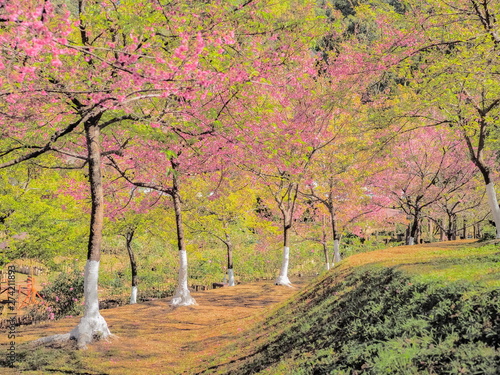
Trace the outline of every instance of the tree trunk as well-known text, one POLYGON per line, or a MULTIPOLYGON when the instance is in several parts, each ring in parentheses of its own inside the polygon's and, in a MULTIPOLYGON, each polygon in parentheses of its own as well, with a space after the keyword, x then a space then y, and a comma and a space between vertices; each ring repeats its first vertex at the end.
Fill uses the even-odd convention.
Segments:
POLYGON ((452 216, 450 216, 449 220, 448 229, 448 233, 447 235, 449 241, 454 240, 454 217, 452 216))
POLYGON ((428 220, 428 239, 430 243, 434 242, 434 224, 432 220, 428 220))
POLYGON ((444 220, 440 219, 439 218, 440 236, 440 241, 445 241, 446 239, 446 233, 444 229, 444 220))
POLYGON ((418 210, 415 214, 412 224, 409 231, 408 244, 409 245, 414 245, 418 234, 419 226, 419 214, 418 210))
POLYGON ((452 225, 452 231, 451 236, 452 240, 456 240, 457 238, 457 219, 456 215, 453 216, 452 225))
MULTIPOLYGON (((173 191, 172 195, 174 206, 177 234, 177 238, 180 264, 179 265, 178 284, 175 292, 170 304, 173 306, 187 306, 197 304, 193 297, 192 297, 188 288, 188 266, 187 253, 185 249, 183 227, 181 207, 181 200, 179 195, 179 191, 177 177, 174 169, 173 182, 173 191)), ((172 163, 174 167, 176 165, 172 163)))
POLYGON ((500 207, 499 207, 496 194, 494 184, 491 180, 486 186, 486 190, 489 204, 495 224, 496 228, 496 238, 499 239, 500 237, 500 207))
POLYGON ((326 236, 326 233, 324 229, 323 230, 323 235, 321 243, 322 244, 325 258, 325 266, 327 271, 330 270, 330 263, 328 251, 326 236))
POLYGON ((91 196, 91 218, 87 260, 84 276, 84 315, 77 326, 70 333, 70 337, 77 340, 79 348, 84 348, 95 338, 105 338, 111 335, 106 322, 99 312, 98 291, 98 278, 100 259, 100 253, 102 242, 103 217, 104 213, 103 192, 101 169, 100 130, 98 124, 98 118, 93 118, 92 121, 85 124, 85 132, 86 136, 89 165, 89 177, 91 196))
POLYGON ((335 239, 334 240, 334 253, 333 264, 335 264, 341 261, 340 248, 340 241, 338 237, 335 239))
POLYGON ((487 195, 490 208, 496 228, 496 238, 500 239, 500 209, 497 198, 494 184, 491 178, 491 172, 488 166, 486 166, 483 160, 483 152, 485 143, 487 123, 485 117, 486 114, 481 114, 479 138, 477 148, 477 152, 475 152, 471 139, 464 132, 463 135, 468 147, 471 159, 483 176, 487 195))
POLYGON ((336 228, 336 224, 335 215, 332 209, 330 208, 331 227, 332 231, 333 247, 333 265, 341 261, 340 248, 340 241, 336 228))
POLYGON ((129 257, 131 268, 131 279, 132 277, 130 304, 137 304, 137 293, 138 289, 137 287, 138 283, 137 276, 137 266, 134 254, 131 245, 135 230, 130 230, 126 235, 126 245, 129 257))
POLYGON ((279 275, 275 283, 277 285, 282 285, 292 287, 291 283, 288 277, 289 257, 290 252, 289 245, 289 230, 291 227, 291 225, 287 223, 289 222, 287 215, 284 215, 284 225, 283 229, 284 241, 284 248, 283 253, 282 264, 279 275))
POLYGON ((330 264, 328 250, 327 244, 324 242, 322 243, 325 259, 325 267, 327 271, 330 270, 330 264))
POLYGON ((226 240, 225 242, 227 249, 227 260, 228 286, 235 286, 234 272, 233 265, 233 246, 229 235, 226 231, 225 236, 226 240))

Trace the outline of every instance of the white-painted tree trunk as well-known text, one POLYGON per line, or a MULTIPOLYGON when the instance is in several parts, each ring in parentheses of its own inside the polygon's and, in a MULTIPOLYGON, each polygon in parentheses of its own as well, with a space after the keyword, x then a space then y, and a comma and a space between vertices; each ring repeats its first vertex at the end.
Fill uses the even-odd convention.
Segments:
POLYGON ((187 252, 184 250, 179 251, 180 267, 179 266, 178 284, 175 293, 170 303, 173 306, 187 306, 196 304, 196 300, 192 297, 188 288, 188 269, 187 252))
POLYGON ((490 207, 496 227, 496 239, 500 238, 500 208, 498 204, 497 196, 495 190, 495 188, 493 182, 490 182, 490 183, 486 185, 486 191, 490 207))
POLYGON ((333 263, 335 264, 341 261, 340 248, 340 241, 337 239, 335 239, 334 242, 334 254, 333 263))
POLYGON ((77 326, 70 332, 70 338, 77 340, 79 348, 84 348, 94 339, 101 339, 109 337, 111 335, 106 322, 99 312, 98 291, 98 283, 99 261, 87 260, 84 277, 84 298, 85 308, 84 315, 77 326))
POLYGON ((330 269, 330 261, 328 252, 328 248, 326 244, 326 234, 323 230, 323 241, 322 243, 325 260, 325 267, 328 272, 330 269))
POLYGON ((228 286, 235 286, 234 271, 233 269, 228 269, 228 286))
POLYGON ((280 273, 275 283, 277 285, 282 285, 291 287, 292 286, 290 281, 288 277, 288 272, 289 260, 290 250, 288 246, 285 246, 283 252, 282 266, 281 267, 280 273))
POLYGON ((131 292, 130 303, 131 304, 136 304, 137 302, 137 293, 138 291, 137 286, 132 286, 131 292))
POLYGON ((408 245, 414 245, 415 243, 415 241, 414 237, 412 237, 410 236, 408 240, 408 245))

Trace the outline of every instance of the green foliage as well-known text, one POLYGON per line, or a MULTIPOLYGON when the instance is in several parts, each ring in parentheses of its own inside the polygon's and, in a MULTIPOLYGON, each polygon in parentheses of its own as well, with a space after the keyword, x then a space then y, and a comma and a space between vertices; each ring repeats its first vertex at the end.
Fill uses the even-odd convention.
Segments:
POLYGON ((485 241, 495 239, 496 237, 496 229, 494 226, 490 225, 486 225, 482 228, 481 239, 481 240, 485 241))
POLYGON ((85 226, 81 224, 85 217, 77 203, 72 197, 59 194, 58 190, 67 176, 38 170, 31 166, 21 166, 10 169, 8 173, 0 173, 0 241, 5 250, 0 259, 1 264, 13 259, 25 257, 41 260, 50 265, 55 255, 77 253, 83 250, 82 239, 86 233, 85 226))
POLYGON ((343 253, 343 258, 356 254, 361 253, 382 249, 389 247, 401 245, 404 244, 401 242, 393 242, 389 244, 385 243, 382 238, 378 240, 376 239, 365 239, 352 234, 347 234, 342 240, 341 252, 343 253))
POLYGON ((414 259, 410 261, 406 260, 398 266, 394 265, 394 260, 384 263, 384 264, 397 267, 409 273, 419 280, 426 282, 438 281, 444 282, 464 280, 473 283, 478 283, 486 287, 493 288, 500 288, 500 255, 497 244, 491 244, 486 246, 465 248, 461 247, 454 250, 448 250, 444 258, 438 251, 432 255, 438 257, 428 261, 422 262, 422 257, 414 259))
POLYGON ((82 305, 84 290, 84 277, 81 271, 75 270, 69 273, 60 273, 55 280, 49 283, 44 287, 40 293, 46 302, 49 319, 59 318, 70 315, 78 315, 84 310, 82 305))
POLYGON ((154 274, 147 274, 143 279, 138 291, 138 299, 139 301, 145 298, 167 298, 173 296, 176 286, 174 282, 167 283, 163 282, 158 282, 158 275, 154 274))
POLYGON ((215 261, 210 257, 202 256, 205 254, 197 253, 200 255, 192 258, 190 262, 191 275, 192 279, 194 276, 199 280, 208 279, 206 278, 214 277, 222 279, 223 274, 222 273, 223 267, 220 263, 215 261))

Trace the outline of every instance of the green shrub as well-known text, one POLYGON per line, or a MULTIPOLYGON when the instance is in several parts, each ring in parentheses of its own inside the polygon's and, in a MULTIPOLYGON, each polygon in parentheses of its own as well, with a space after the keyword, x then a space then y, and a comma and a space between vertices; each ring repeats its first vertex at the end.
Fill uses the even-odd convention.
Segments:
POLYGON ((495 226, 487 224, 488 225, 483 226, 481 233, 481 240, 484 241, 492 240, 496 238, 496 230, 495 226))
POLYGON ((59 318, 70 315, 78 315, 83 311, 84 277, 81 271, 75 270, 69 273, 60 273, 55 280, 47 284, 40 293, 46 303, 47 314, 49 319, 59 318))

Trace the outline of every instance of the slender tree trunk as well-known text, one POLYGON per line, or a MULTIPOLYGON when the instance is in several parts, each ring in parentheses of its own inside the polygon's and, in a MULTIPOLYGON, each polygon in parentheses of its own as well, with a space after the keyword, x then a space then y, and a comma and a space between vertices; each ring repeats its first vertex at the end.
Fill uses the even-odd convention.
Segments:
POLYGON ((225 242, 227 249, 227 260, 228 286, 235 286, 234 272, 233 265, 233 246, 229 235, 226 231, 225 236, 225 242))
POLYGON ((490 208, 496 228, 496 238, 500 240, 500 208, 498 202, 494 184, 491 178, 491 172, 483 160, 483 152, 485 143, 487 123, 485 117, 486 114, 481 114, 479 137, 478 141, 477 152, 475 152, 472 142, 468 135, 464 131, 463 135, 469 150, 470 156, 472 161, 480 171, 483 177, 490 208))
POLYGON ((138 285, 137 274, 137 266, 135 258, 132 247, 132 242, 135 231, 131 229, 126 235, 126 245, 129 257, 131 268, 131 291, 130 304, 137 304, 137 294, 138 290, 137 285, 138 285))
POLYGON ((335 264, 341 261, 340 248, 340 241, 339 237, 336 237, 334 240, 333 252, 334 252, 333 264, 335 264))
POLYGON ((444 229, 444 220, 440 219, 439 218, 440 236, 440 241, 445 241, 446 237, 446 233, 444 229))
POLYGON ((289 243, 289 229, 291 228, 291 224, 289 224, 290 218, 286 215, 284 215, 284 224, 283 228, 284 244, 282 263, 279 275, 275 283, 277 285, 292 286, 290 281, 288 277, 288 272, 290 252, 289 243))
POLYGON ((180 262, 179 266, 178 283, 176 290, 170 304, 173 306, 187 306, 197 304, 193 297, 192 297, 188 288, 188 264, 187 253, 185 248, 183 227, 181 205, 181 200, 179 194, 178 180, 174 169, 173 182, 173 191, 172 195, 174 206, 177 234, 177 238, 180 262))
POLYGON ((327 242, 322 242, 323 249, 325 258, 325 267, 327 271, 330 270, 330 264, 328 251, 328 247, 326 243, 327 242))
POLYGON ((332 208, 330 206, 329 211, 330 209, 331 227, 332 231, 333 247, 333 265, 341 261, 340 248, 340 239, 336 228, 336 224, 335 215, 332 208))
POLYGON ((419 212, 417 211, 414 216, 414 218, 409 231, 408 244, 409 245, 414 245, 418 234, 419 224, 419 212))
POLYGON ((102 242, 102 234, 104 213, 103 192, 101 169, 100 130, 98 125, 99 119, 95 118, 85 124, 85 132, 86 136, 89 165, 89 178, 91 194, 91 218, 87 260, 84 276, 84 302, 85 304, 84 315, 77 326, 70 333, 70 337, 76 339, 80 348, 84 348, 95 338, 105 338, 111 335, 106 322, 99 312, 98 291, 98 278, 100 259, 100 253, 102 242))
POLYGON ((452 240, 453 234, 453 215, 449 213, 448 214, 448 223, 446 232, 447 240, 452 240))
MULTIPOLYGON (((289 287, 293 287, 288 277, 288 271, 290 258, 289 237, 289 231, 292 227, 294 214, 298 191, 298 183, 291 182, 286 177, 281 183, 281 188, 286 187, 286 191, 284 195, 280 197, 275 196, 275 199, 282 214, 283 222, 283 242, 284 246, 283 251, 282 263, 279 275, 275 282, 276 285, 284 285, 289 287)), ((287 175, 284 172, 280 174, 283 177, 287 175)))
POLYGON ((434 224, 432 220, 428 220, 428 239, 430 243, 434 241, 434 224))
POLYGON ((487 185, 486 183, 486 189, 488 200, 496 228, 496 238, 499 239, 500 237, 500 208, 498 202, 494 184, 491 180, 487 185))
POLYGON ((330 270, 330 264, 329 255, 328 251, 326 233, 324 229, 323 231, 323 235, 321 243, 322 244, 325 258, 325 266, 327 271, 330 270))
POLYGON ((452 235, 451 233, 452 240, 456 240, 457 238, 457 229, 458 231, 457 223, 457 219, 456 215, 453 215, 452 226, 452 235))

